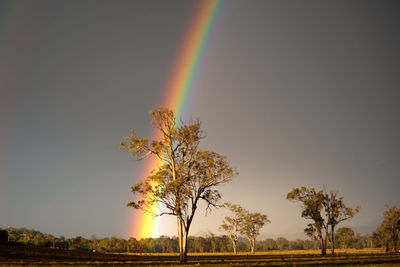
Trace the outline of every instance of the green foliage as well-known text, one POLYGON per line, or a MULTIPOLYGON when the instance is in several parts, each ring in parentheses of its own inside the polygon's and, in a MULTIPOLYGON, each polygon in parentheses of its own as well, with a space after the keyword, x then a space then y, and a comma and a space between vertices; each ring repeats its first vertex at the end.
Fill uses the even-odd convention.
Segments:
POLYGON ((266 251, 277 250, 279 249, 275 240, 271 238, 267 238, 267 239, 260 241, 256 242, 256 246, 255 250, 258 251, 266 251))
POLYGON ((400 219, 400 209, 393 205, 392 207, 388 207, 384 210, 383 215, 383 220, 380 226, 375 230, 374 235, 375 239, 383 246, 386 246, 386 249, 389 250, 389 244, 393 251, 397 252, 399 244, 399 235, 400 227, 399 229, 400 219))
POLYGON ((324 195, 322 191, 317 191, 313 188, 300 187, 302 188, 295 188, 287 194, 287 199, 292 201, 301 202, 302 204, 302 211, 301 215, 303 218, 312 220, 313 222, 308 224, 304 231, 306 235, 313 239, 321 240, 323 237, 324 220, 322 212, 323 207, 324 195))
POLYGON ((223 205, 230 210, 232 214, 232 217, 225 217, 221 226, 220 225, 220 230, 225 231, 232 242, 233 252, 236 253, 237 251, 237 245, 239 237, 239 234, 245 235, 248 239, 251 251, 254 252, 255 250, 255 241, 259 234, 261 229, 265 223, 270 223, 266 215, 257 212, 253 213, 250 212, 238 205, 228 202, 223 205))
POLYGON ((230 210, 231 214, 232 213, 231 217, 227 216, 224 219, 221 226, 220 225, 220 230, 221 230, 227 233, 227 235, 232 242, 232 247, 235 254, 237 253, 237 245, 239 237, 240 232, 243 224, 244 224, 244 219, 246 215, 246 211, 239 205, 233 204, 229 202, 224 204, 224 208, 225 207, 230 210))
POLYGON ((33 245, 38 246, 47 246, 45 245, 49 242, 43 234, 39 233, 35 235, 33 239, 33 245))
POLYGON ((276 243, 277 247, 281 250, 288 250, 289 248, 289 242, 286 238, 282 237, 278 237, 280 238, 277 238, 276 243))
POLYGON ((270 223, 270 222, 267 217, 267 215, 256 212, 255 213, 247 212, 246 212, 244 217, 243 220, 243 224, 240 230, 240 233, 246 236, 249 242, 250 247, 252 252, 255 252, 255 242, 260 233, 260 229, 264 226, 265 223, 270 223))
POLYGON ((336 240, 338 241, 342 248, 346 249, 353 246, 355 237, 355 235, 354 231, 350 228, 346 227, 342 227, 337 230, 336 236, 336 240))
MULTIPOLYGON (((179 242, 177 237, 162 236, 158 238, 148 238, 138 240, 134 238, 124 239, 115 237, 99 239, 92 235, 89 240, 83 237, 66 238, 62 236, 58 237, 49 234, 45 234, 35 230, 30 230, 23 228, 14 228, 10 227, 6 230, 18 239, 11 241, 25 243, 24 238, 24 231, 33 233, 33 240, 38 233, 38 239, 45 238, 46 242, 45 246, 52 246, 53 239, 55 247, 61 249, 69 249, 100 252, 106 253, 107 252, 122 253, 126 252, 135 253, 175 253, 179 252, 179 242), (77 240, 80 246, 72 246, 77 240)), ((205 237, 189 237, 189 252, 204 253, 232 252, 232 243, 227 235, 218 236, 211 234, 205 237)), ((318 249, 318 242, 310 240, 300 240, 290 241, 282 237, 277 239, 269 238, 255 242, 255 251, 293 250, 310 249, 318 249)), ((372 235, 363 235, 355 234, 353 246, 348 247, 365 248, 375 248, 381 246, 375 240, 372 235)), ((250 248, 248 240, 239 237, 237 244, 237 252, 248 252, 250 248)), ((26 244, 35 245, 33 241, 26 244)))
POLYGON ((359 212, 360 208, 359 206, 353 209, 346 206, 343 201, 343 197, 338 197, 337 192, 333 192, 327 193, 326 190, 317 190, 313 188, 300 187, 302 188, 295 188, 287 194, 287 199, 291 201, 300 202, 302 205, 302 211, 301 215, 303 218, 311 220, 311 221, 303 231, 311 238, 320 241, 321 253, 326 255, 326 244, 329 240, 331 247, 332 253, 334 253, 335 243, 335 227, 341 222, 353 218, 355 214, 359 212))

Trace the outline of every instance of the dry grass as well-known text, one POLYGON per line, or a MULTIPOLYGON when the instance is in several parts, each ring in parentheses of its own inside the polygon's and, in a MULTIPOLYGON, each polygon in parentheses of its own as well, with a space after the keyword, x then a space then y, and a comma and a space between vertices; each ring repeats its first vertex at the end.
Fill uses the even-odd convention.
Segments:
MULTIPOLYGON (((322 250, 286 250, 282 251, 278 250, 272 250, 274 251, 254 252, 256 253, 246 252, 238 252, 237 256, 238 255, 249 255, 247 256, 254 255, 320 255, 322 250)), ((366 248, 362 249, 335 249, 335 254, 385 254, 385 250, 380 248, 366 248)), ((127 255, 146 256, 179 256, 179 253, 122 253, 127 255)), ((233 253, 227 252, 216 252, 214 253, 188 253, 188 256, 203 256, 207 255, 226 256, 233 255, 233 253)), ((331 251, 327 249, 327 255, 331 255, 331 251)))
MULTIPOLYGON (((319 250, 297 251, 279 251, 248 253, 239 253, 236 256, 231 253, 190 253, 188 256, 188 262, 185 266, 239 266, 318 266, 339 265, 346 266, 363 265, 374 266, 371 264, 390 264, 390 266, 400 266, 400 254, 386 255, 383 250, 356 250, 338 250, 336 255, 331 255, 321 256, 319 250)), ((159 254, 152 253, 144 254, 107 254, 57 249, 21 246, 0 245, 0 266, 19 266, 23 265, 36 266, 91 266, 95 265, 99 266, 179 266, 178 253, 159 254)))

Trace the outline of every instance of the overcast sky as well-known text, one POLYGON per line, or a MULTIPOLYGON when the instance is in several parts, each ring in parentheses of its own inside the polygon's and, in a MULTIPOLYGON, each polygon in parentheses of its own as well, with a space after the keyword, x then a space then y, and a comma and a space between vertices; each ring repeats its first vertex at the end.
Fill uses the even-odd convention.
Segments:
MULTIPOLYGON (((400 168, 400 91, 400 6, 398 1, 249 1, 225 1, 199 73, 192 106, 187 111, 192 117, 201 119, 207 136, 201 147, 226 155, 239 174, 231 184, 221 187, 223 200, 240 204, 250 210, 267 214, 272 222, 262 229, 263 236, 295 238, 306 238, 303 232, 307 222, 300 217, 301 210, 299 206, 286 200, 286 195, 293 187, 310 186, 339 191, 348 206, 362 205, 361 211, 348 225, 363 233, 370 233, 380 222, 385 205, 399 204, 400 168)), ((132 208, 125 207, 132 197, 129 186, 139 181, 142 165, 119 147, 120 140, 134 128, 143 138, 151 134, 149 110, 160 105, 172 68, 199 1, 27 1, 1 1, 0 9, 0 227, 8 226, 33 228, 55 235, 97 237, 115 236, 128 238, 134 219, 132 208)), ((199 209, 190 233, 196 234, 208 231, 219 234, 218 228, 226 212, 218 209, 206 217, 204 210, 199 209)), ((175 220, 163 220, 159 234, 177 235, 175 220)))

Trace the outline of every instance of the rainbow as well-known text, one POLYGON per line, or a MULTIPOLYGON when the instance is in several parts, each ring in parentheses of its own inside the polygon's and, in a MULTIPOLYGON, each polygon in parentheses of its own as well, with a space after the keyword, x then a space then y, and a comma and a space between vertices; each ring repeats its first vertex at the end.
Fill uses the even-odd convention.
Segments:
MULTIPOLYGON (((13 108, 13 104, 15 100, 14 91, 19 86, 19 77, 23 74, 22 70, 24 65, 24 58, 30 39, 30 30, 36 17, 35 11, 38 7, 39 3, 35 1, 0 1, 0 129, 7 129, 8 123, 12 115, 13 108)), ((4 206, 7 201, 3 199, 6 194, 6 190, 5 186, 1 184, 3 178, 6 174, 5 156, 4 143, 0 142, 0 215, 4 206)), ((0 141, 4 141, 3 132, 0 130, 0 141)))
MULTIPOLYGON (((196 76, 201 65, 202 60, 204 60, 205 51, 218 17, 223 5, 224 0, 201 0, 197 8, 182 45, 180 52, 174 65, 169 84, 166 88, 164 97, 161 106, 167 107, 175 111, 177 120, 180 121, 187 111, 189 102, 195 88, 194 83, 196 76)), ((134 218, 131 236, 138 238, 154 237, 158 236, 160 219, 153 216, 147 213, 136 213, 134 218)), ((146 177, 153 169, 157 168, 159 162, 155 159, 149 159, 144 166, 141 177, 146 177)), ((154 212, 159 207, 153 207, 154 212)), ((152 137, 157 137, 156 132, 152 137)))

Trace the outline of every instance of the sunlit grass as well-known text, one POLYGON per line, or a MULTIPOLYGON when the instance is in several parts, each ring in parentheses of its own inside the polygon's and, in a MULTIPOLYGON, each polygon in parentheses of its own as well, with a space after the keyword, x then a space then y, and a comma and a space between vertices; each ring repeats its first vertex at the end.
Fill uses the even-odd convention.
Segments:
MULTIPOLYGON (((238 252, 237 255, 320 255, 322 250, 273 250, 271 251, 265 251, 252 253, 250 252, 238 252)), ((348 249, 335 249, 335 254, 386 254, 385 250, 380 248, 373 248, 355 249, 352 248, 348 249)), ((124 253, 122 254, 131 255, 154 256, 179 256, 179 253, 124 253)), ((214 255, 218 256, 227 255, 236 255, 231 252, 213 252, 199 253, 188 253, 188 256, 193 256, 214 255)), ((327 249, 327 255, 331 255, 331 251, 327 249)))
MULTIPOLYGON (((334 265, 349 266, 378 266, 382 267, 387 266, 400 266, 400 254, 386 254, 384 250, 380 249, 338 249, 334 255, 327 251, 328 255, 322 256, 319 250, 299 250, 258 252, 254 253, 246 252, 240 252, 236 255, 232 253, 188 253, 188 262, 185 266, 257 266, 264 266, 268 265, 275 266, 330 266, 334 265)), ((22 265, 37 266, 106 266, 180 266, 178 253, 98 253, 70 250, 55 249, 40 247, 14 246, 3 246, 0 250, 0 266, 22 265)))

